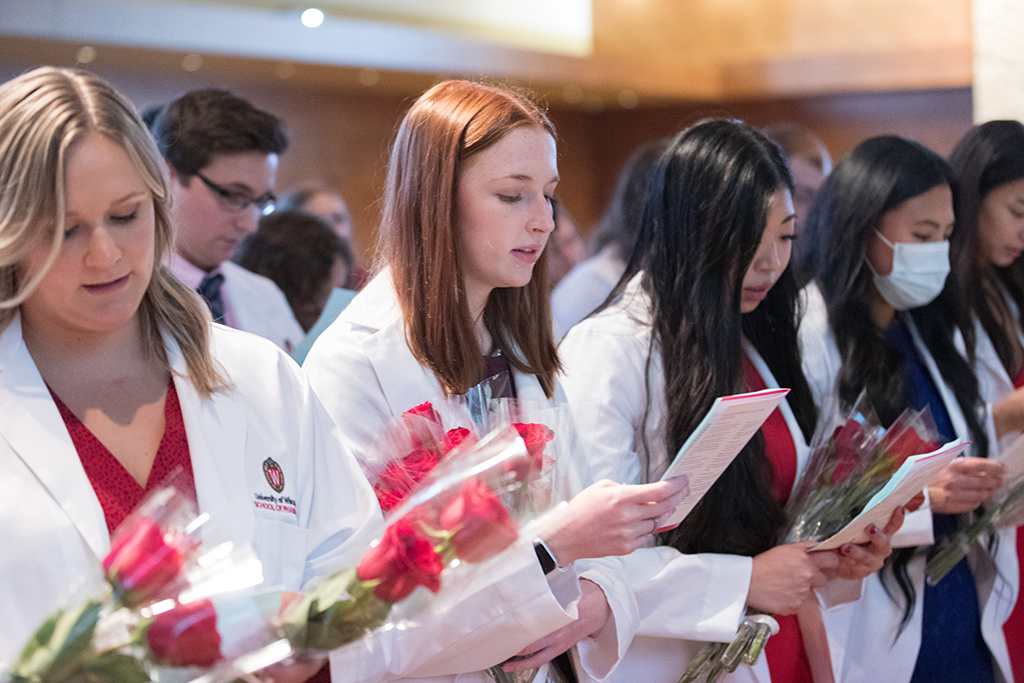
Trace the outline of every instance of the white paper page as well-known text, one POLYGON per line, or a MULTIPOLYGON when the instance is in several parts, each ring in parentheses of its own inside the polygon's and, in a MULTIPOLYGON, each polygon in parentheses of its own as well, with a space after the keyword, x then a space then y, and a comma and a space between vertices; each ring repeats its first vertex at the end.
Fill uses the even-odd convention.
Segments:
POLYGON ((784 398, 791 390, 782 388, 766 390, 717 398, 705 417, 680 449, 662 479, 666 479, 685 474, 689 480, 690 494, 676 509, 662 530, 677 526, 696 505, 784 398))
POLYGON ((869 501, 864 510, 845 527, 830 538, 815 545, 810 550, 828 550, 837 548, 846 543, 866 543, 869 539, 866 529, 870 524, 874 524, 880 529, 885 527, 896 508, 905 504, 930 484, 949 463, 969 446, 970 441, 958 440, 949 443, 933 452, 909 457, 891 478, 884 488, 869 501))

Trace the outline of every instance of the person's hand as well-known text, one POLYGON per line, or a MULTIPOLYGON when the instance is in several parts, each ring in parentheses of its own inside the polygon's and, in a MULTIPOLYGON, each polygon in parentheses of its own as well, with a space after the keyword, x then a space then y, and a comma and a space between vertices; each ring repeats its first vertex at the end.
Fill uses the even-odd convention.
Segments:
POLYGON ((515 660, 504 663, 503 668, 508 673, 518 673, 539 667, 565 652, 579 642, 595 634, 603 628, 611 614, 607 599, 602 589, 595 583, 586 579, 580 579, 580 585, 582 594, 578 604, 578 619, 536 641, 518 653, 515 660))
POLYGON ((616 555, 626 555, 645 545, 650 537, 665 524, 672 512, 689 494, 688 480, 684 476, 649 484, 639 485, 617 484, 609 480, 602 480, 588 487, 575 496, 562 511, 551 515, 538 526, 538 532, 561 566, 565 566, 580 558, 597 558, 616 555))
POLYGON ((881 569, 886 559, 892 551, 891 538, 902 526, 905 516, 904 507, 898 507, 893 513, 885 528, 880 530, 872 523, 866 530, 869 536, 869 542, 862 544, 845 543, 834 551, 811 552, 812 559, 817 559, 817 556, 829 553, 835 554, 838 560, 838 567, 824 570, 825 576, 854 580, 858 580, 870 575, 881 569))
POLYGON ((961 457, 953 460, 929 487, 930 504, 933 512, 945 514, 959 514, 974 510, 987 500, 1002 484, 1005 467, 1002 463, 985 458, 961 457))
POLYGON ((997 437, 1000 438, 1011 433, 1024 431, 1024 387, 1015 390, 1001 402, 992 406, 993 421, 997 437))
POLYGON ((924 491, 921 491, 912 498, 903 506, 906 512, 914 512, 921 508, 925 501, 925 496, 924 491))
POLYGON ((823 570, 837 568, 839 563, 836 553, 817 553, 815 558, 807 550, 814 542, 804 542, 797 544, 778 546, 758 555, 753 558, 753 567, 747 599, 748 605, 764 612, 782 615, 794 614, 805 600, 812 596, 812 589, 824 586, 827 580, 823 570))

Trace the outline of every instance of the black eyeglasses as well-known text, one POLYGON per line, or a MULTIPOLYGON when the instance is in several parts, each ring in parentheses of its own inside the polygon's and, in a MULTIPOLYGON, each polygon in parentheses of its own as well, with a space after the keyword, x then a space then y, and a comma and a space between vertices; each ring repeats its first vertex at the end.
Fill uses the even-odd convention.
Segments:
POLYGON ((194 174, 212 191, 218 196, 219 203, 225 210, 237 212, 247 209, 251 206, 255 206, 264 214, 268 214, 274 210, 277 199, 275 195, 269 191, 257 197, 252 197, 248 193, 230 190, 210 180, 200 173, 194 174))

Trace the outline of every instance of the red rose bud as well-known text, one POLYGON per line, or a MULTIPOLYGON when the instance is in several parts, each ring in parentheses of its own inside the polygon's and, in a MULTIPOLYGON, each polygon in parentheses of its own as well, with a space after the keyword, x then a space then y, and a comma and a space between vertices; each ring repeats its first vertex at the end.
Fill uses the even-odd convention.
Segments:
POLYGON ((902 432, 892 443, 887 444, 886 455, 894 469, 898 469, 908 457, 931 452, 939 448, 939 444, 932 441, 926 441, 920 438, 917 432, 912 426, 902 432))
POLYGON ((831 479, 831 484, 839 484, 845 482, 850 475, 857 467, 859 463, 859 459, 854 451, 850 449, 837 450, 836 459, 831 479))
POLYGON ((532 423, 528 424, 516 423, 514 426, 524 441, 533 466, 536 471, 542 470, 545 464, 544 451, 547 443, 554 439, 554 432, 542 424, 532 423))
POLYGON ((111 550, 103 561, 103 569, 123 605, 130 607, 137 606, 156 597, 180 577, 184 560, 182 549, 166 542, 164 530, 149 518, 142 517, 130 528, 120 527, 115 533, 111 550))
POLYGON ((843 425, 836 428, 833 437, 837 451, 843 451, 857 448, 863 435, 863 430, 861 424, 854 420, 849 420, 843 425))
POLYGON ((439 576, 444 568, 441 556, 428 541, 420 537, 409 523, 403 519, 387 528, 379 544, 369 550, 364 556, 357 568, 357 577, 362 581, 379 580, 373 592, 382 601, 394 603, 403 600, 418 586, 423 585, 436 594, 441 584, 439 576))
POLYGON ((468 446, 475 444, 479 439, 468 429, 459 427, 448 431, 445 436, 441 448, 441 453, 442 457, 447 454, 452 450, 464 444, 468 446))
POLYGON ((450 541, 458 557, 466 562, 475 563, 483 562, 503 550, 515 541, 519 535, 518 527, 498 498, 484 483, 474 480, 465 481, 458 496, 446 506, 441 517, 442 528, 453 532, 450 541))
POLYGON ((405 499, 406 495, 384 488, 378 483, 373 487, 379 503, 381 510, 386 513, 390 512, 400 506, 405 499))
POLYGON ((421 404, 402 413, 402 417, 421 417, 426 418, 434 422, 440 423, 441 421, 439 416, 429 401, 421 404))
POLYGON ((146 638, 149 648, 155 659, 170 666, 181 667, 189 666, 210 667, 221 659, 221 637, 217 629, 217 616, 213 603, 207 599, 177 606, 156 616, 146 630, 146 638))

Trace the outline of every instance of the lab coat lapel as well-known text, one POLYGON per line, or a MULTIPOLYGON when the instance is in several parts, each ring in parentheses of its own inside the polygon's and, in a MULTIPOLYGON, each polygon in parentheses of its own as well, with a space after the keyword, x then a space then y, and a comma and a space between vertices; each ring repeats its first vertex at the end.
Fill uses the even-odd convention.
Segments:
MULTIPOLYGON (((204 533, 207 541, 254 541, 254 525, 252 493, 248 489, 246 473, 246 445, 247 419, 227 376, 228 385, 208 399, 203 399, 189 380, 183 356, 174 340, 165 335, 164 339, 172 369, 186 432, 200 510, 210 513, 211 521, 204 533)), ((224 376, 224 368, 217 367, 224 376)))
POLYGON ((109 536, 104 515, 59 412, 23 341, 20 316, 16 316, 0 337, 0 435, 32 471, 49 493, 66 513, 94 553, 102 558, 109 549, 109 536))

